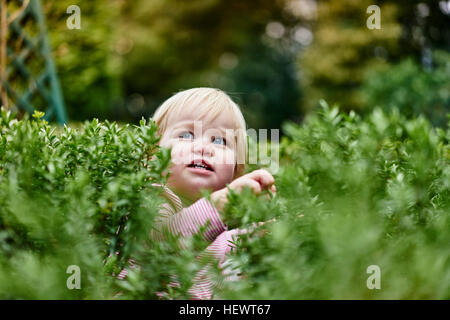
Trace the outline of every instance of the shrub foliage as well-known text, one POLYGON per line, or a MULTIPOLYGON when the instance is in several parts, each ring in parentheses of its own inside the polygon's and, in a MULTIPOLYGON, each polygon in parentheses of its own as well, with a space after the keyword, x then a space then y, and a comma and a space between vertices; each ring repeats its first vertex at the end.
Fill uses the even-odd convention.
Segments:
POLYGON ((427 120, 422 117, 407 121, 399 112, 387 114, 377 108, 368 118, 362 119, 354 113, 344 114, 322 102, 322 112, 308 119, 302 126, 286 122, 284 130, 289 134, 282 140, 280 169, 276 177, 277 195, 270 206, 258 205, 257 199, 243 201, 245 207, 237 210, 259 211, 256 214, 266 219, 278 217, 275 223, 265 226, 265 231, 257 236, 242 236, 234 258, 246 275, 245 279, 229 286, 224 298, 254 299, 334 299, 448 299, 450 295, 450 149, 448 144, 450 132, 432 128, 427 120), (368 290, 367 281, 373 272, 367 273, 367 267, 377 265, 381 271, 381 289, 368 290))
MULTIPOLYGON (((352 112, 345 114, 324 104, 321 112, 307 119, 304 124, 286 123, 283 129, 288 135, 282 139, 280 170, 276 173, 277 196, 265 201, 248 190, 240 194, 231 194, 225 215, 234 217, 233 224, 245 227, 252 222, 276 219, 239 238, 230 259, 243 275, 239 281, 226 282, 218 297, 228 299, 383 299, 450 299, 450 130, 434 129, 423 117, 407 120, 398 112, 386 113, 378 109, 363 119, 352 112), (377 264, 381 271, 381 289, 369 290, 367 267, 377 264)), ((0 299, 155 299, 157 292, 167 292, 171 298, 185 298, 195 273, 208 261, 195 259, 206 245, 198 236, 187 242, 188 250, 179 250, 175 236, 164 242, 149 241, 148 234, 163 198, 152 183, 165 183, 170 162, 170 151, 157 146, 156 125, 142 120, 138 127, 94 120, 77 129, 52 127, 41 119, 42 114, 36 113, 33 119, 16 120, 12 114, 2 111, 0 123, 0 299), (81 269, 81 289, 70 290, 66 285, 69 275, 66 268, 75 264, 81 269), (118 280, 116 276, 125 267, 130 273, 126 280, 118 280), (181 286, 170 286, 174 273, 181 286), (138 263, 134 269, 128 265, 130 257, 138 263)))

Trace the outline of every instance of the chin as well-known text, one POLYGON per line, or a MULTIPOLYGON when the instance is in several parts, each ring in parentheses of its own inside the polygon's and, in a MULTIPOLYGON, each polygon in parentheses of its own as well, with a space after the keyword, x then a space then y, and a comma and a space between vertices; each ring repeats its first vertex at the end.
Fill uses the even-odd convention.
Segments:
POLYGON ((200 184, 194 184, 194 183, 190 185, 190 190, 192 190, 192 192, 199 194, 201 189, 202 190, 207 189, 214 190, 214 186, 212 186, 209 184, 204 184, 198 183, 200 184))

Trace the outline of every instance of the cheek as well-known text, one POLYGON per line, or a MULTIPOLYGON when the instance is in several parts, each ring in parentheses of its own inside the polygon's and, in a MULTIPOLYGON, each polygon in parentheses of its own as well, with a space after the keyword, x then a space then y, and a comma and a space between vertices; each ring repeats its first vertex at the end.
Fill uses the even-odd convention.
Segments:
POLYGON ((235 151, 229 150, 220 154, 220 160, 221 177, 225 180, 229 180, 227 181, 231 182, 234 176, 236 163, 235 155, 235 151))
POLYGON ((178 147, 173 147, 171 153, 171 164, 169 170, 171 173, 171 175, 169 179, 170 181, 174 180, 178 180, 178 179, 182 173, 183 168, 185 167, 184 163, 183 150, 178 147))
POLYGON ((229 164, 231 165, 227 165, 227 175, 228 173, 227 179, 231 182, 233 179, 235 172, 235 166, 236 168, 235 164, 229 164))
POLYGON ((222 164, 224 165, 220 165, 218 172, 220 172, 218 175, 220 187, 223 187, 228 183, 232 182, 233 180, 235 168, 235 165, 231 164, 222 164))
POLYGON ((226 149, 220 149, 215 151, 215 159, 216 163, 222 164, 233 165, 236 163, 235 153, 234 150, 226 149))
POLYGON ((185 165, 189 163, 193 159, 190 159, 191 155, 189 145, 186 143, 177 143, 172 145, 171 154, 171 159, 173 164, 178 165, 185 165))

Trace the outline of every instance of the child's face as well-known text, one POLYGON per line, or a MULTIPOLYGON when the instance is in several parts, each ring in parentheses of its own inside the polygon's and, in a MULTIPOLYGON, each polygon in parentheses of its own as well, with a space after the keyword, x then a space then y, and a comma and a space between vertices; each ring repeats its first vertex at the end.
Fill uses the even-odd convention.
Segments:
POLYGON ((172 165, 170 169, 171 174, 167 183, 177 194, 194 201, 199 198, 201 189, 208 189, 215 191, 223 188, 232 181, 234 175, 236 159, 235 154, 235 143, 232 119, 225 113, 219 114, 213 121, 198 120, 194 110, 190 112, 185 112, 173 115, 169 119, 168 126, 160 141, 162 147, 171 148, 172 165), (196 163, 202 163, 208 168, 195 167, 196 163))

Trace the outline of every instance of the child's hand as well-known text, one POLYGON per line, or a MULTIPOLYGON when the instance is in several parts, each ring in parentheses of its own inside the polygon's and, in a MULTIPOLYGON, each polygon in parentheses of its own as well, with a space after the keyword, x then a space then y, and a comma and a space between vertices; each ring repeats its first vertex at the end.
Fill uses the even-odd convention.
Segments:
MULTIPOLYGON (((260 194, 264 190, 269 190, 274 196, 276 192, 276 188, 274 184, 275 181, 273 177, 268 171, 263 169, 259 169, 245 175, 236 179, 229 184, 228 187, 229 188, 239 193, 246 187, 250 187, 250 188, 256 195, 260 194)), ((226 187, 215 192, 211 194, 211 198, 217 210, 221 212, 228 200, 228 191, 227 187, 226 187)))

